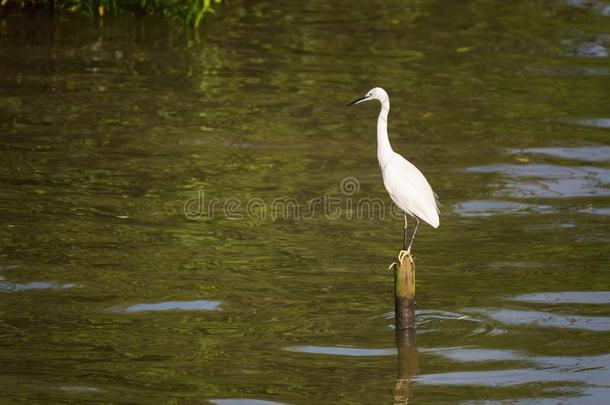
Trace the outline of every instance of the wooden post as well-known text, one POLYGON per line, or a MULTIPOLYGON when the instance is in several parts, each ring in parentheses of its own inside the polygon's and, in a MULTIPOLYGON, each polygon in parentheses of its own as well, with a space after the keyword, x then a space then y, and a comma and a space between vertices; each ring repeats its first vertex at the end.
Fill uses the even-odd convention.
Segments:
POLYGON ((395 384, 394 391, 394 404, 407 404, 411 396, 411 381, 417 372, 417 361, 418 353, 415 336, 416 331, 415 326, 415 267, 412 255, 407 251, 401 251, 399 255, 399 263, 394 265, 395 309, 395 339, 398 355, 398 377, 395 384))
POLYGON ((399 263, 394 265, 395 317, 395 324, 397 330, 415 329, 415 267, 412 255, 406 251, 401 251, 399 257, 399 263))

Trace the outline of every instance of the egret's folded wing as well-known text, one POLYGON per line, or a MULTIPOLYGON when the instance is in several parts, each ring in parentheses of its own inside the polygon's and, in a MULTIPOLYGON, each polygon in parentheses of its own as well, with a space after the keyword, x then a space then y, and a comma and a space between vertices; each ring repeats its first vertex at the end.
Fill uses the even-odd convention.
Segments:
POLYGON ((422 173, 416 167, 397 153, 392 161, 382 168, 384 181, 384 184, 394 202, 402 209, 416 216, 436 228, 439 224, 438 207, 436 200, 436 196, 428 182, 422 173))

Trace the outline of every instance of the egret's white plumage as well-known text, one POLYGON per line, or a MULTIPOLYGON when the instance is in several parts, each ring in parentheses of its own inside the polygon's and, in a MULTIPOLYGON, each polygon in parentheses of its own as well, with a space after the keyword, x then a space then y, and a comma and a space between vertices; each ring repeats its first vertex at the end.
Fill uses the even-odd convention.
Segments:
POLYGON ((377 154, 382 173, 385 187, 394 203, 406 213, 424 221, 436 229, 439 225, 439 215, 436 196, 428 182, 420 170, 402 156, 394 152, 389 141, 387 129, 387 121, 390 108, 389 97, 385 90, 379 87, 374 87, 365 96, 353 101, 349 105, 377 99, 381 104, 381 110, 378 117, 377 128, 377 141, 378 145, 377 154))

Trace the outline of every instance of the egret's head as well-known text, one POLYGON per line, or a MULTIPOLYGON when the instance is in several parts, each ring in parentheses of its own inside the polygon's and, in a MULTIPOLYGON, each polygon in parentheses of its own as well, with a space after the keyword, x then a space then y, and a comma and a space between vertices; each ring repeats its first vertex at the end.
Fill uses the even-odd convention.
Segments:
POLYGON ((363 102, 373 100, 377 100, 383 103, 384 101, 388 99, 388 95, 384 89, 379 87, 375 87, 367 92, 365 96, 359 98, 346 105, 349 106, 363 102))

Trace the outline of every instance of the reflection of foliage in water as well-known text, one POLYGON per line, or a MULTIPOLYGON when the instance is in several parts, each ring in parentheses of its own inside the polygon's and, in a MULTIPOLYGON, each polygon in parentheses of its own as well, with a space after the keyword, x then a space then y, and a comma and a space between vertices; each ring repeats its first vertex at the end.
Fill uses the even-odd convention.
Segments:
POLYGON ((161 14, 181 20, 188 26, 199 27, 204 16, 209 13, 214 13, 213 3, 219 4, 222 0, 187 0, 183 1, 161 0, 55 0, 1 0, 0 5, 0 16, 4 13, 17 11, 22 12, 45 10, 53 13, 66 14, 81 14, 89 16, 98 16, 102 17, 107 14, 124 14, 128 13, 138 15, 161 14))

